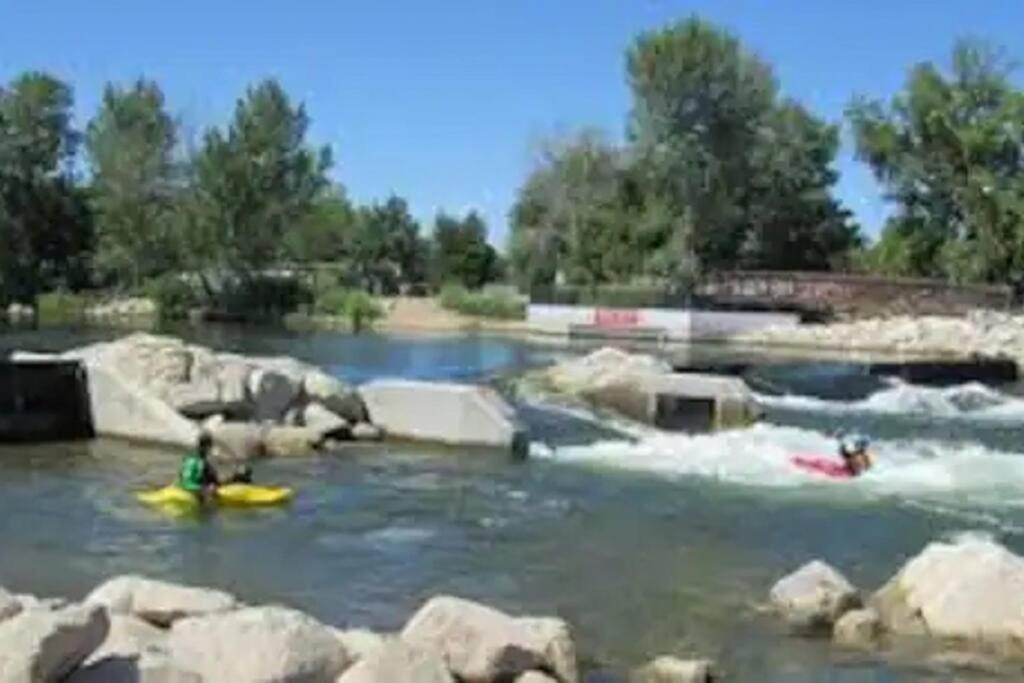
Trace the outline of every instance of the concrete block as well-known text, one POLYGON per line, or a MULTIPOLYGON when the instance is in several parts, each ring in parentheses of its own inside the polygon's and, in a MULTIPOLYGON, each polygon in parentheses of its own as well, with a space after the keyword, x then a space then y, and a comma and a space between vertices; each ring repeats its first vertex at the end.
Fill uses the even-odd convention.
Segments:
POLYGON ((666 373, 662 374, 638 374, 632 377, 623 377, 609 385, 595 388, 584 395, 598 405, 612 409, 631 419, 670 431, 708 431, 746 425, 758 417, 759 411, 749 390, 740 378, 694 373, 666 373))
POLYGON ((508 449, 517 455, 524 455, 527 446, 526 435, 512 407, 493 390, 487 387, 474 385, 406 380, 377 380, 362 386, 360 392, 373 424, 383 429, 387 436, 450 445, 481 446, 508 449))
POLYGON ((162 401, 139 387, 130 383, 114 371, 94 363, 86 363, 89 400, 94 430, 97 435, 130 439, 176 447, 194 447, 198 434, 198 426, 162 401))

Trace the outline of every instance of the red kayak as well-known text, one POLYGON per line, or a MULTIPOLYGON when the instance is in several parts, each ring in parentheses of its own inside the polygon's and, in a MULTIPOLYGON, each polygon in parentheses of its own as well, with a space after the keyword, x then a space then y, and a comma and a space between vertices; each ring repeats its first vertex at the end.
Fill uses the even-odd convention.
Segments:
POLYGON ((790 459, 791 463, 799 468, 812 473, 834 478, 852 478, 852 474, 842 462, 833 458, 821 456, 795 456, 790 459))

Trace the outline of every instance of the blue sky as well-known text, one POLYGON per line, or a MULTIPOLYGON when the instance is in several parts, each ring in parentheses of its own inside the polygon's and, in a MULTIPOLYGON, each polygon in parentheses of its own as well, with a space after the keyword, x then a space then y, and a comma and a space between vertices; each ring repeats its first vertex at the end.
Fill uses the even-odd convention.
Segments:
MULTIPOLYGON (((246 84, 267 76, 277 77, 311 111, 314 140, 334 146, 338 163, 334 173, 358 201, 396 192, 408 198, 417 216, 429 219, 440 206, 455 211, 477 206, 489 220, 493 242, 504 243, 506 215, 541 138, 589 125, 604 128, 615 138, 623 134, 629 103, 623 68, 623 52, 637 32, 697 13, 730 29, 776 68, 784 93, 798 99, 825 118, 837 121, 853 93, 887 97, 900 87, 910 64, 927 59, 944 60, 956 36, 988 37, 1024 59, 1024 3, 1017 0, 717 0, 319 0, 179 0, 170 3, 153 0, 0 0, 0 82, 25 69, 47 69, 75 86, 80 122, 91 116, 105 81, 125 81, 142 74, 162 83, 173 110, 196 135, 207 125, 224 122, 246 84)), ((867 170, 851 158, 848 145, 838 165, 842 175, 838 193, 872 234, 884 220, 884 206, 867 170)))

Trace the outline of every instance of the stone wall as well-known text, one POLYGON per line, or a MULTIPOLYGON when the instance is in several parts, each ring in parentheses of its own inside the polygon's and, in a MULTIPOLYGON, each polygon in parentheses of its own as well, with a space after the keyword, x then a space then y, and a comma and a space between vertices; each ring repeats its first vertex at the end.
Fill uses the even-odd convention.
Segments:
POLYGON ((841 318, 857 318, 896 315, 962 315, 973 309, 1006 309, 1013 303, 1012 287, 1004 285, 984 285, 958 286, 940 280, 895 278, 825 273, 750 271, 721 273, 707 281, 700 289, 700 294, 716 302, 728 305, 746 305, 797 309, 808 313, 841 318))

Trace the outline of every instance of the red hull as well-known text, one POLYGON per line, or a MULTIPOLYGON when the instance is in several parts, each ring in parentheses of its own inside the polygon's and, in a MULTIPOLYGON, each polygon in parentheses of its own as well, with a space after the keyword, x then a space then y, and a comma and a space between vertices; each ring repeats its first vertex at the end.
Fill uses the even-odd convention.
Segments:
POLYGON ((853 476, 843 463, 835 459, 821 456, 795 456, 791 458, 792 464, 799 468, 809 472, 833 478, 850 478, 853 476))

